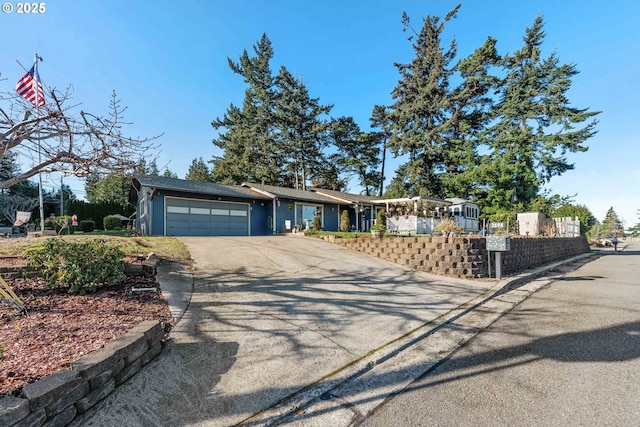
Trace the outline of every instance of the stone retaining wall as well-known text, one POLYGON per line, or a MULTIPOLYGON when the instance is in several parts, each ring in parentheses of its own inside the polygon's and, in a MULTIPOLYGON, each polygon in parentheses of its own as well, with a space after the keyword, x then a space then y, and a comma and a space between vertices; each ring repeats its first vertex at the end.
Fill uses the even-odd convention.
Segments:
POLYGON ((136 373, 160 353, 164 342, 165 332, 164 325, 157 321, 144 321, 124 335, 108 343, 104 348, 94 351, 71 364, 71 370, 57 372, 24 387, 20 397, 8 397, 0 399, 0 426, 40 426, 45 424, 49 426, 63 426, 69 424, 77 415, 85 413, 98 402, 110 394, 114 389, 136 373))
POLYGON ((368 237, 341 239, 334 236, 323 236, 326 240, 357 251, 421 271, 431 273, 463 278, 472 278, 487 277, 486 263, 483 259, 484 239, 464 237, 385 237, 381 239, 375 239, 368 237))
MULTIPOLYGON (((585 237, 512 237, 510 242, 511 250, 503 254, 503 274, 512 274, 586 253, 590 251, 589 245, 585 237)), ((492 264, 492 271, 495 268, 492 264)))
POLYGON ((0 275, 3 279, 8 280, 20 278, 27 277, 31 278, 36 276, 36 271, 33 269, 25 265, 14 265, 10 266, 0 266, 0 275))
MULTIPOLYGON (((364 236, 356 238, 341 239, 334 236, 322 236, 326 240, 357 251, 421 271, 461 278, 479 278, 488 277, 489 271, 487 261, 486 239, 481 237, 387 237, 376 239, 364 236)), ((567 238, 539 237, 511 237, 511 251, 503 253, 503 274, 508 275, 589 252, 589 245, 585 237, 567 238)), ((492 256, 491 272, 495 271, 495 256, 492 256)))

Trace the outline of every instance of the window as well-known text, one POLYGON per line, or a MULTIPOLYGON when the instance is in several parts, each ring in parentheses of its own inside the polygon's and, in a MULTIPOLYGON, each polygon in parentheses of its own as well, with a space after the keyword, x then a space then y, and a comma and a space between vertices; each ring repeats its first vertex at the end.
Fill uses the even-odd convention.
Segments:
POLYGON ((191 207, 191 214, 208 215, 210 214, 210 209, 205 208, 201 208, 191 207))
POLYGON ((140 201, 140 211, 139 215, 141 219, 143 217, 146 215, 147 207, 147 200, 148 199, 144 198, 140 201))
POLYGON ((316 205, 296 204, 296 219, 295 217, 296 224, 302 224, 306 227, 307 226, 312 227, 315 216, 319 216, 322 224, 323 222, 322 215, 323 211, 323 207, 320 205, 316 205))
POLYGON ((187 214, 189 213, 189 209, 188 207, 176 206, 168 206, 167 209, 167 213, 176 213, 187 214))

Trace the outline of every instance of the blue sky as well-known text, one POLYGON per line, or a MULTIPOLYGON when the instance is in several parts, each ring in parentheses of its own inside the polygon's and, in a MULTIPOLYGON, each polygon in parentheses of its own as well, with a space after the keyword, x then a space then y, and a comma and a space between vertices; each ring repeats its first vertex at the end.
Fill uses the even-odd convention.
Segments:
MULTIPOLYGON (((208 160, 217 152, 211 141, 215 136, 210 120, 223 115, 230 103, 241 104, 246 85, 228 67, 227 56, 236 61, 244 49, 250 50, 264 32, 272 41, 275 55, 271 65, 275 74, 282 64, 293 74, 302 76, 311 94, 325 104, 334 104, 332 117, 352 116, 364 131, 369 130, 369 116, 374 104, 391 104, 391 92, 399 78, 393 62, 409 62, 414 55, 400 21, 403 9, 418 29, 425 14, 444 16, 458 2, 381 0, 363 1, 242 1, 60 0, 45 2, 46 11, 39 15, 0 14, 0 40, 4 40, 0 59, 0 90, 11 90, 24 71, 16 61, 29 69, 35 51, 45 59, 39 66, 41 78, 50 87, 62 89, 71 84, 74 89, 74 101, 81 103, 80 109, 105 114, 113 89, 128 108, 126 119, 133 122, 128 131, 131 136, 149 136, 162 133, 159 165, 166 165, 183 178, 192 160, 198 156, 208 160)), ((612 206, 629 227, 640 221, 635 211, 640 208, 640 150, 637 127, 640 72, 640 1, 464 1, 457 17, 445 29, 445 40, 457 39, 459 58, 469 54, 489 36, 496 37, 501 55, 520 48, 525 29, 539 13, 545 17, 547 35, 543 49, 544 56, 555 50, 563 63, 575 63, 579 71, 568 96, 574 107, 600 111, 598 134, 587 142, 589 152, 570 155, 577 168, 549 182, 552 193, 575 196, 576 203, 585 204, 600 221, 612 206)), ((64 178, 79 197, 85 196, 82 182, 64 178)), ((53 188, 61 179, 51 176, 45 185, 53 188)), ((391 160, 386 169, 393 172, 400 162, 391 160)))

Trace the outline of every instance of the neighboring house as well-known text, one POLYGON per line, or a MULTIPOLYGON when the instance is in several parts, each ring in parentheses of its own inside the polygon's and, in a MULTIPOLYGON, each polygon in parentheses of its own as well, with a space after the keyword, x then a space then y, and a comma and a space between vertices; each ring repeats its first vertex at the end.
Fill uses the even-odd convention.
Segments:
POLYGON ((478 205, 470 201, 459 198, 447 198, 446 201, 450 203, 448 207, 450 217, 455 221, 458 226, 464 228, 465 232, 470 233, 476 233, 480 231, 479 217, 480 209, 478 205))
POLYGON ((268 235, 291 232, 296 228, 313 227, 314 216, 319 216, 324 230, 338 231, 340 226, 340 216, 343 210, 348 210, 351 223, 357 231, 369 230, 375 212, 373 198, 365 196, 320 189, 305 191, 273 186, 248 183, 240 185, 226 185, 154 176, 138 176, 133 180, 130 201, 137 208, 136 231, 144 235, 181 236, 237 236, 268 235))

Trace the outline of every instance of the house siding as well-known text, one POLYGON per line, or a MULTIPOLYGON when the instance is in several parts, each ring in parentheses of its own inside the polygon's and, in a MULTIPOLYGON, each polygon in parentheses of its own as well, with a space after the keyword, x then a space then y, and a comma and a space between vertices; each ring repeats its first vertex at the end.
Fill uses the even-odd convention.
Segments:
POLYGON ((276 203, 276 233, 282 233, 286 232, 285 225, 285 220, 290 220, 292 229, 296 226, 295 219, 295 201, 290 199, 280 199, 274 203, 276 203))
POLYGON ((156 193, 153 198, 150 205, 150 211, 152 220, 150 230, 150 234, 164 236, 165 234, 165 228, 164 223, 165 219, 164 208, 165 204, 164 195, 158 194, 156 193))
POLYGON ((258 236, 269 235, 273 234, 272 230, 269 226, 267 218, 272 215, 272 202, 270 202, 259 200, 253 200, 250 206, 251 214, 250 235, 258 236))
MULTIPOLYGON (((272 209, 272 203, 264 200, 250 200, 238 198, 229 198, 207 197, 202 195, 169 191, 157 190, 151 200, 148 196, 141 197, 138 202, 138 212, 140 212, 142 203, 146 205, 146 211, 144 216, 139 218, 137 230, 141 231, 143 223, 146 235, 157 235, 162 236, 166 235, 165 220, 166 222, 165 207, 165 197, 170 197, 199 200, 215 202, 219 201, 224 202, 246 203, 249 204, 250 214, 249 235, 271 235, 272 231, 268 226, 267 217, 271 215, 272 209)), ((146 195, 149 188, 143 187, 141 193, 146 195)))

